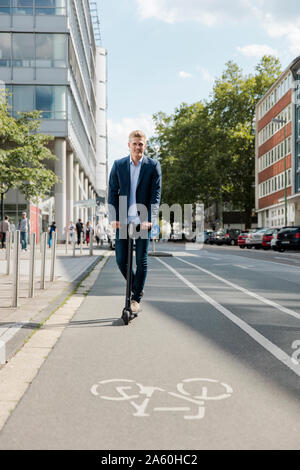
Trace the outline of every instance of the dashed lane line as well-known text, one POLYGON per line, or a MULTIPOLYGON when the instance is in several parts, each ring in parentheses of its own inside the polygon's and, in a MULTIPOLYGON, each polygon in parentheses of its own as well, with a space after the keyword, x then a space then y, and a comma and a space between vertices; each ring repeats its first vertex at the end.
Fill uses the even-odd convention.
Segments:
POLYGON ((230 320, 247 334, 283 364, 293 371, 296 375, 300 377, 300 363, 295 364, 290 356, 289 356, 277 346, 245 322, 235 315, 229 310, 217 302, 198 288, 165 262, 158 258, 156 259, 161 263, 186 285, 202 298, 210 304, 226 317, 230 320))
POLYGON ((229 281, 199 266, 192 263, 186 261, 178 257, 175 258, 193 267, 198 270, 203 272, 211 276, 233 288, 240 291, 249 296, 253 297, 258 300, 281 311, 282 312, 294 317, 295 318, 300 319, 300 314, 279 304, 264 297, 251 291, 229 281))

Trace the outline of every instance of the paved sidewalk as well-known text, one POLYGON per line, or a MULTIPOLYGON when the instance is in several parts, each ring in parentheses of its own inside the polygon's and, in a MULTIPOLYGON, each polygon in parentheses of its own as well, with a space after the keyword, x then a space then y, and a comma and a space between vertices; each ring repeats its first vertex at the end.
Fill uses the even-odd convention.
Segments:
POLYGON ((89 250, 84 247, 80 256, 80 250, 76 248, 76 257, 71 256, 73 252, 70 246, 67 254, 64 246, 58 246, 54 282, 50 282, 51 250, 47 249, 46 272, 46 290, 40 290, 40 277, 41 263, 39 246, 36 251, 35 288, 35 295, 33 299, 28 298, 29 286, 29 262, 30 252, 21 253, 20 270, 20 283, 18 307, 12 309, 12 295, 13 269, 11 265, 11 275, 5 276, 6 268, 5 251, 0 252, 0 368, 3 367, 3 363, 10 359, 32 333, 71 293, 78 283, 93 267, 101 258, 109 253, 106 246, 102 249, 94 248, 93 256, 89 256, 89 250))

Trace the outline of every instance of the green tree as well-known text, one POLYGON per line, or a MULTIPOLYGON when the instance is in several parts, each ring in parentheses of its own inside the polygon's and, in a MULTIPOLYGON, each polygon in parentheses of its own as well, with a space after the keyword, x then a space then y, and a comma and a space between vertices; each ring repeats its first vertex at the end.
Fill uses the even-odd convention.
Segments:
POLYGON ((150 142, 148 152, 151 156, 160 160, 163 174, 163 187, 162 200, 170 205, 174 203, 189 203, 201 201, 207 206, 214 202, 228 202, 246 213, 245 223, 247 227, 251 225, 251 213, 254 206, 255 133, 255 105, 280 75, 280 62, 273 56, 264 56, 258 64, 254 74, 245 75, 236 63, 228 62, 221 78, 216 80, 210 98, 207 102, 199 102, 191 105, 183 104, 170 116, 160 112, 153 116, 157 135, 150 142))
POLYGON ((0 183, 1 209, 1 218, 4 219, 4 196, 7 191, 12 188, 19 189, 24 195, 26 199, 33 201, 49 195, 51 189, 58 179, 54 172, 47 167, 47 162, 57 158, 51 152, 47 145, 53 138, 52 136, 41 134, 37 132, 40 124, 40 113, 36 111, 24 113, 19 113, 17 119, 10 115, 9 107, 7 101, 7 96, 3 93, 0 97, 0 183))
POLYGON ((248 228, 251 224, 251 214, 254 204, 255 160, 255 107, 257 103, 279 76, 281 69, 279 60, 271 56, 264 56, 256 67, 255 73, 244 76, 238 65, 228 61, 221 79, 216 80, 209 105, 213 121, 220 137, 217 155, 217 171, 223 174, 221 188, 222 201, 227 201, 245 212, 245 223, 248 228))

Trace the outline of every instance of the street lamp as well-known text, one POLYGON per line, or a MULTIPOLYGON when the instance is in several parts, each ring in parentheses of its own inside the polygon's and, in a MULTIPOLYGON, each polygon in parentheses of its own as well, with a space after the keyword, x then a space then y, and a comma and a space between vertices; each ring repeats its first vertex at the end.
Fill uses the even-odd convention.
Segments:
POLYGON ((284 125, 284 153, 285 151, 284 160, 284 196, 285 216, 285 226, 287 226, 287 181, 286 162, 286 158, 287 154, 286 149, 286 129, 287 119, 283 119, 275 118, 271 120, 273 123, 282 124, 284 125))

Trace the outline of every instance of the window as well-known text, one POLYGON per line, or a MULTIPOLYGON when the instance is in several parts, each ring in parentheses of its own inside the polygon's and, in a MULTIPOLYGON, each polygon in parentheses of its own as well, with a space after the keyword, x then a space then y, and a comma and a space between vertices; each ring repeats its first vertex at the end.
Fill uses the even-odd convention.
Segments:
POLYGON ((62 34, 36 34, 36 67, 67 67, 67 36, 62 34))
POLYGON ((19 15, 33 15, 33 0, 13 0, 13 13, 19 15))
POLYGON ((285 83, 284 88, 285 93, 287 93, 288 89, 288 79, 286 76, 284 83, 285 83))
POLYGON ((284 81, 282 81, 281 84, 281 96, 285 95, 284 94, 284 81))
POLYGON ((11 66, 11 34, 9 33, 0 33, 0 67, 7 67, 11 66))
POLYGON ((0 15, 9 15, 10 13, 10 0, 0 0, 0 15))
POLYGON ((35 0, 35 10, 37 15, 65 15, 66 13, 66 4, 65 0, 35 0))
POLYGON ((36 86, 36 109, 42 111, 42 117, 46 119, 66 119, 66 91, 65 87, 61 86, 36 86))
POLYGON ((14 116, 16 116, 18 111, 22 112, 31 111, 34 109, 34 86, 23 86, 17 85, 19 86, 13 86, 13 98, 12 96, 13 102, 13 112, 14 116))
POLYGON ((12 87, 13 101, 13 113, 15 117, 18 111, 26 112, 27 111, 31 111, 35 109, 42 111, 42 118, 47 119, 66 119, 66 87, 62 86, 36 86, 16 85, 12 87))
POLYGON ((17 34, 13 34, 13 65, 17 67, 34 67, 34 54, 35 56, 34 49, 34 34, 19 33, 17 34))

